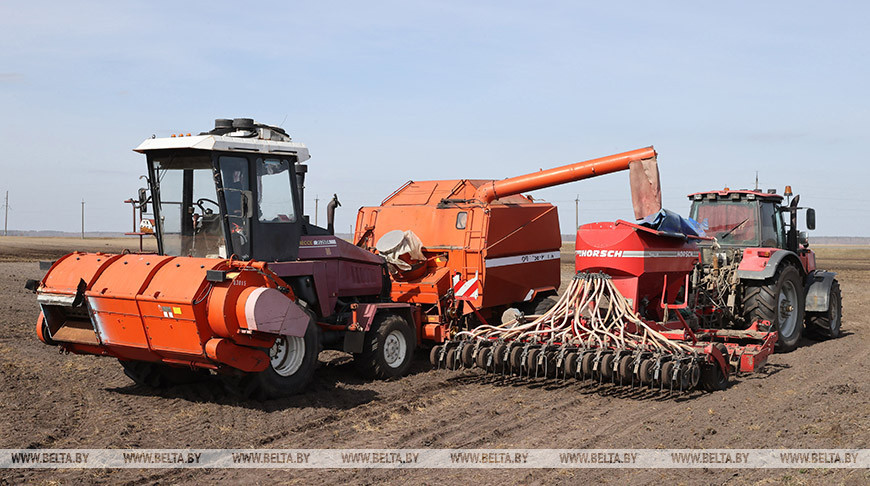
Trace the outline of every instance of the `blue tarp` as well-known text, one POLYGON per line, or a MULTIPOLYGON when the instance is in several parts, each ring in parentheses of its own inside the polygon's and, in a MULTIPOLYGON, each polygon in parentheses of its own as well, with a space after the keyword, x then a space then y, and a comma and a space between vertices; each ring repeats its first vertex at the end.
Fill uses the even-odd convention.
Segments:
POLYGON ((691 236, 705 236, 705 232, 698 222, 690 218, 685 218, 678 214, 663 208, 656 213, 646 217, 639 224, 646 227, 662 232, 680 236, 686 235, 691 236))

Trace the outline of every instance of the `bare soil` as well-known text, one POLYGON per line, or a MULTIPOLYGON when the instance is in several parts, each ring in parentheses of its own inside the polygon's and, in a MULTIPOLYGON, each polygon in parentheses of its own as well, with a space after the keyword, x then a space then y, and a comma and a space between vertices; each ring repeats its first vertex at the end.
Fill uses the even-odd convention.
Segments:
MULTIPOLYGON (((14 261, 13 247, 27 260, 53 259, 67 247, 83 248, 79 239, 64 243, 0 240, 0 402, 0 447, 5 448, 716 448, 870 448, 870 339, 870 248, 820 248, 819 266, 838 272, 844 294, 844 336, 834 341, 805 341, 795 352, 774 355, 763 373, 739 377, 726 391, 668 398, 645 394, 626 394, 573 382, 531 382, 491 377, 476 371, 433 371, 420 351, 410 376, 391 382, 364 381, 354 373, 352 361, 339 353, 322 353, 321 367, 310 390, 298 396, 262 403, 234 399, 213 382, 157 391, 133 385, 115 360, 90 356, 61 355, 37 341, 34 330, 37 313, 34 295, 22 288, 27 279, 42 277, 36 261, 14 261)), ((771 470, 694 469, 690 470, 225 470, 0 470, 0 483, 206 484, 216 480, 236 483, 483 484, 537 483, 698 484, 868 484, 868 470, 809 469, 771 470)), ((573 275, 570 252, 562 265, 566 279, 573 275)))

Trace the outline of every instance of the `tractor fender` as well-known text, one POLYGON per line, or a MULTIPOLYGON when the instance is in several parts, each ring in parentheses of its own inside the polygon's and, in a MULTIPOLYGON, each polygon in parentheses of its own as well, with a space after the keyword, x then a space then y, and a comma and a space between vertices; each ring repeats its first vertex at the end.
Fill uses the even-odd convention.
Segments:
POLYGON ((835 279, 836 273, 832 272, 816 270, 810 273, 805 279, 805 312, 824 312, 829 309, 831 288, 835 279))
POLYGON ((737 276, 742 280, 765 280, 774 276, 781 263, 787 261, 795 265, 800 269, 803 269, 797 254, 788 250, 781 249, 761 248, 748 248, 743 251, 743 257, 737 269, 737 276), (769 257, 762 256, 759 252, 770 252, 769 257))
POLYGON ((351 329, 345 332, 345 336, 343 350, 350 353, 359 353, 363 351, 364 335, 371 327, 377 314, 383 312, 390 312, 395 314, 406 320, 408 324, 414 332, 417 343, 420 344, 420 334, 414 314, 410 304, 404 303, 360 303, 356 305, 356 322, 351 323, 351 329))

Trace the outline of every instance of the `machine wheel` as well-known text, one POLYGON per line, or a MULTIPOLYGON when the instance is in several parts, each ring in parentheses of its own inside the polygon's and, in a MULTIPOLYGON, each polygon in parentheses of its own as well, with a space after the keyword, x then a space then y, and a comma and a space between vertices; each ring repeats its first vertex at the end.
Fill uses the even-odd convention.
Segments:
POLYGON ((441 344, 436 346, 432 347, 429 354, 430 363, 434 366, 437 367, 439 363, 440 355, 442 348, 441 344))
POLYGON ((520 373, 522 366, 522 358, 523 346, 515 346, 510 350, 509 357, 509 362, 511 369, 511 373, 520 373))
POLYGON ((666 361, 662 366, 660 372, 660 381, 663 388, 670 389, 673 383, 673 369, 675 365, 673 361, 666 361))
POLYGON ((317 358, 320 350, 319 329, 312 318, 303 337, 289 336, 279 336, 272 347, 268 351, 270 362, 270 366, 262 372, 248 374, 239 385, 243 395, 250 395, 257 399, 262 400, 284 397, 302 392, 312 379, 318 362, 317 358))
POLYGON ((492 352, 490 348, 486 347, 480 349, 477 356, 475 365, 480 369, 487 370, 487 362, 492 352))
POLYGON ((654 361, 650 359, 643 359, 640 366, 638 370, 638 377, 642 384, 646 385, 650 385, 653 381, 653 373, 654 361))
POLYGON ((474 362, 473 355, 475 346, 469 342, 464 345, 461 352, 461 362, 464 367, 469 369, 474 367, 474 362))
POLYGON ((593 362, 596 354, 590 352, 583 355, 580 368, 584 379, 593 377, 593 362))
POLYGON ((631 355, 626 355, 621 357, 618 366, 618 378, 621 385, 625 383, 631 383, 632 376, 634 363, 631 355))
POLYGON ((557 373, 556 367, 557 359, 556 352, 550 351, 545 354, 545 361, 544 365, 545 369, 545 374, 547 378, 555 378, 557 373))
POLYGON ((724 374, 717 364, 705 364, 701 366, 700 377, 700 385, 706 390, 711 392, 723 390, 728 387, 728 382, 724 374))
POLYGON ((611 381, 613 376, 613 366, 614 358, 613 354, 608 353, 603 356, 602 357, 599 363, 598 372, 600 376, 603 381, 611 381))
POLYGON ((842 307, 841 289, 837 280, 835 279, 832 284, 829 296, 829 309, 825 312, 819 312, 807 313, 806 320, 808 325, 807 330, 815 335, 819 335, 823 337, 836 338, 841 335, 842 307))
POLYGON ((124 370, 125 374, 138 385, 146 386, 152 388, 167 388, 173 386, 193 383, 201 380, 210 373, 206 372, 208 371, 169 366, 161 363, 137 361, 131 361, 119 360, 124 370))
POLYGON ((760 320, 768 320, 779 333, 779 337, 776 346, 780 352, 787 352, 796 348, 801 337, 804 323, 804 297, 803 287, 798 269, 791 265, 782 265, 773 277, 762 282, 745 282, 744 299, 744 314, 749 322, 760 320))
POLYGON ((451 370, 457 370, 458 357, 458 353, 456 352, 459 350, 455 347, 451 347, 447 349, 445 357, 445 365, 446 369, 451 370))
POLYGON ((573 377, 576 375, 578 366, 578 354, 573 352, 567 354, 563 365, 564 367, 564 373, 566 377, 573 377))
POLYGON ((526 368, 528 375, 536 374, 538 366, 538 361, 542 350, 536 349, 532 349, 527 353, 526 368))
MULTIPOLYGON (((384 313, 377 315, 371 327, 365 336, 364 351, 354 356, 361 370, 367 377, 386 379, 403 376, 410 368, 416 343, 414 331, 403 318, 395 314, 384 313)), ((448 352, 448 363, 455 350, 451 349, 448 352)))
POLYGON ((548 296, 542 298, 538 297, 532 301, 525 304, 522 309, 526 315, 541 315, 545 313, 555 306, 558 301, 557 296, 548 296))
POLYGON ((505 351, 507 347, 505 344, 502 343, 495 345, 492 351, 493 355, 493 367, 494 371, 505 371, 505 351))

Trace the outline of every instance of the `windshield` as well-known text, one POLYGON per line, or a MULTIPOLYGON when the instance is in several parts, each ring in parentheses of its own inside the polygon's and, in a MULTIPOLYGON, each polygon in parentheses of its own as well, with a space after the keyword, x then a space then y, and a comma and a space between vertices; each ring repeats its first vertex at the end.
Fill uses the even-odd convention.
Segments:
POLYGON ((758 218, 758 206, 756 201, 719 201, 695 201, 692 206, 690 217, 701 224, 707 235, 715 237, 720 244, 731 245, 758 245, 759 231, 757 222, 758 218))
POLYGON ((226 258, 226 249, 216 192, 211 159, 208 155, 186 156, 156 157, 153 162, 157 198, 155 202, 158 212, 158 230, 162 240, 164 254, 175 256, 186 256, 220 258, 226 258))

